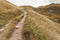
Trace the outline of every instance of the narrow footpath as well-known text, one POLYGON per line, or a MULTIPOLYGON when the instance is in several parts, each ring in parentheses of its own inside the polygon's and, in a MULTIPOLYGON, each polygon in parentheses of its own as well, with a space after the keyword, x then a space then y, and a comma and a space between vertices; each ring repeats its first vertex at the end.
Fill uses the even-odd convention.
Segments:
POLYGON ((27 13, 25 12, 24 11, 24 16, 18 24, 16 25, 16 29, 15 30, 9 39, 10 40, 23 40, 22 35, 22 28, 24 24, 24 21, 26 17, 27 13))

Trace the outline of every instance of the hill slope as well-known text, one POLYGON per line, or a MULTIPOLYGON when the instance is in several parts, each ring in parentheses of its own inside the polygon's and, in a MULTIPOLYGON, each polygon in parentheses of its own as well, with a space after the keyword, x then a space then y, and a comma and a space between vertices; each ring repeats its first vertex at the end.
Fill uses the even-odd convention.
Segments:
POLYGON ((23 34, 24 40, 60 40, 60 33, 59 35, 60 31, 60 27, 59 29, 60 25, 58 24, 54 24, 56 23, 52 21, 46 17, 44 15, 40 14, 39 13, 27 8, 26 12, 27 10, 27 17, 26 17, 23 29, 23 34))
POLYGON ((35 8, 31 6, 20 6, 20 8, 25 9, 31 9, 39 13, 40 14, 44 15, 50 19, 51 20, 57 23, 60 23, 60 4, 49 4, 51 5, 41 6, 37 8, 35 8))
POLYGON ((50 5, 38 7, 37 9, 38 11, 36 12, 40 12, 39 13, 44 15, 50 19, 55 22, 60 23, 60 4, 50 4, 50 5))
POLYGON ((18 16, 23 12, 21 11, 17 8, 15 7, 18 7, 4 0, 0 0, 0 29, 2 27, 9 22, 9 21, 18 16))

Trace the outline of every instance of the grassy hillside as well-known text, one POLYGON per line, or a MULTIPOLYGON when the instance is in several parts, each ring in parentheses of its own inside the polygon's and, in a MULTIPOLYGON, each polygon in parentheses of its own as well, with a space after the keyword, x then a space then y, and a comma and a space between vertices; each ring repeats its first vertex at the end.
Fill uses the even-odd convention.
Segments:
POLYGON ((43 14, 44 15, 50 19, 55 22, 60 23, 60 4, 55 4, 53 3, 45 6, 41 6, 37 8, 35 8, 31 6, 21 6, 19 7, 23 9, 23 10, 27 9, 31 9, 39 13, 39 14, 43 14))
POLYGON ((8 40, 11 35, 15 29, 17 27, 15 27, 17 23, 21 20, 23 16, 23 12, 19 9, 18 8, 18 7, 4 0, 0 0, 0 36, 0 40, 8 40), (2 28, 4 30, 1 31, 2 28))
POLYGON ((30 9, 28 9, 27 12, 28 13, 24 24, 23 31, 23 36, 25 40, 60 40, 60 36, 59 38, 60 34, 59 35, 60 32, 60 27, 58 23, 58 25, 56 24, 52 21, 43 15, 40 14, 30 9))
POLYGON ((9 21, 18 16, 23 12, 18 9, 14 7, 18 7, 14 5, 9 3, 9 2, 1 0, 0 3, 0 29, 2 26, 3 28, 5 24, 6 25, 9 21))
POLYGON ((39 13, 44 15, 53 21, 56 22, 60 23, 60 4, 50 4, 50 5, 38 7, 37 11, 38 9, 37 13, 38 11, 39 13))

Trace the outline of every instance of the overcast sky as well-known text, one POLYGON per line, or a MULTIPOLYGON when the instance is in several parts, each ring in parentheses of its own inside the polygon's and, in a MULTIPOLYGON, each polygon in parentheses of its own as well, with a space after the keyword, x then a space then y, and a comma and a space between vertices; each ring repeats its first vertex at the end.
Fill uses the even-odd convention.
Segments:
POLYGON ((7 0, 10 2, 18 6, 29 5, 36 7, 43 5, 47 5, 51 3, 60 3, 60 0, 7 0))

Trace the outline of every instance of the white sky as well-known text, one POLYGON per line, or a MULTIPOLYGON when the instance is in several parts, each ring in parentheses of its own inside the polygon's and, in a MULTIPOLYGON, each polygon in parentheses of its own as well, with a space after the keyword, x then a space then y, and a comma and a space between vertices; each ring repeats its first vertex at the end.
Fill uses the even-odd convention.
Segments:
POLYGON ((10 2, 18 6, 29 5, 36 7, 43 5, 47 5, 54 2, 55 3, 59 3, 60 1, 58 0, 59 1, 55 0, 7 0, 10 2))

